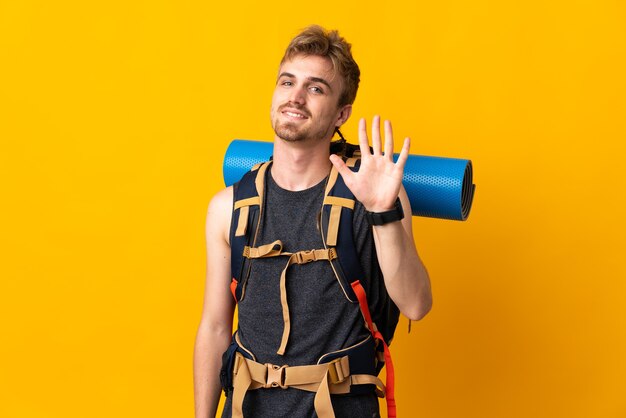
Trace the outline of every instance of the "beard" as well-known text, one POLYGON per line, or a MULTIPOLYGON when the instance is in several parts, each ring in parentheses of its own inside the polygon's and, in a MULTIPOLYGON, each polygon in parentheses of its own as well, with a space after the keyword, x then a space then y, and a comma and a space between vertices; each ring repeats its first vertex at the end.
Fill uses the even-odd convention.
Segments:
POLYGON ((274 115, 273 128, 277 136, 282 139, 289 142, 296 142, 305 140, 309 135, 307 127, 298 126, 300 124, 293 122, 280 120, 281 115, 284 108, 289 107, 293 108, 301 112, 306 116, 310 118, 310 113, 304 106, 292 103, 280 105, 274 115))
POLYGON ((287 122, 282 122, 276 121, 273 127, 276 135, 280 138, 288 142, 297 142, 302 141, 308 138, 309 134, 308 130, 297 126, 295 123, 287 122))
POLYGON ((332 136, 330 129, 334 132, 334 125, 332 128, 328 126, 316 126, 309 124, 304 125, 296 122, 281 120, 281 117, 283 109, 288 106, 301 112, 310 119, 312 114, 305 107, 292 104, 280 106, 275 113, 272 123, 276 136, 288 142, 300 142, 312 139, 324 139, 329 136, 332 136))

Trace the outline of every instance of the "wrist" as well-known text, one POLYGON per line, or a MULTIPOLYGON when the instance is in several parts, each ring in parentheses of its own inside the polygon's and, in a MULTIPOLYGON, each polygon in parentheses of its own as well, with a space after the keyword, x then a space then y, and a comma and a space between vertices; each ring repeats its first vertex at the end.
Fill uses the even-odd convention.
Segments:
POLYGON ((393 222, 399 221, 404 218, 404 214, 401 202, 400 202, 399 198, 397 198, 393 207, 389 209, 377 211, 373 211, 366 208, 365 216, 370 225, 377 226, 382 225, 393 222))
POLYGON ((373 206, 369 207, 365 206, 365 210, 368 212, 373 213, 380 213, 389 211, 395 209, 395 203, 391 205, 377 206, 373 206))

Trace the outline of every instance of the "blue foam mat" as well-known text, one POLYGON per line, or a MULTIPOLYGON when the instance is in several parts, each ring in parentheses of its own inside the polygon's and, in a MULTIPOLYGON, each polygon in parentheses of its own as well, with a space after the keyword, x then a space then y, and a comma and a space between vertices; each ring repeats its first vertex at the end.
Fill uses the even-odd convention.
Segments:
MULTIPOLYGON (((472 164, 470 160, 416 155, 412 154, 408 157, 404 172, 403 183, 409 197, 413 215, 420 216, 454 220, 466 220, 469 215, 476 186, 472 182, 472 164)), ((233 140, 226 151, 223 166, 223 175, 226 186, 230 186, 236 182, 257 163, 267 161, 273 153, 273 143, 269 142, 246 140, 233 140)), ((399 154, 395 154, 393 159, 397 159, 399 154)))

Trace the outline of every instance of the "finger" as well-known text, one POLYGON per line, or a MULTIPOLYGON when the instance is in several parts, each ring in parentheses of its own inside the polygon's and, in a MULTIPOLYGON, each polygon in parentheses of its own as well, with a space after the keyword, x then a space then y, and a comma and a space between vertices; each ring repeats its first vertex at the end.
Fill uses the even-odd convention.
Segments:
POLYGON ((373 154, 377 156, 382 154, 381 149, 380 126, 380 115, 375 115, 372 122, 372 140, 373 154))
POLYGON ((361 153, 362 158, 366 158, 371 155, 368 140, 366 122, 365 118, 361 118, 359 122, 359 128, 358 132, 359 140, 359 145, 361 153))
POLYGON ((344 180, 346 184, 350 183, 352 178, 355 174, 345 163, 342 158, 335 154, 331 154, 329 158, 334 167, 335 167, 344 180))
POLYGON ((405 164, 408 158, 410 149, 410 138, 406 137, 404 140, 403 146, 398 159, 396 163, 398 168, 404 169, 405 164))
POLYGON ((385 120, 384 125, 385 136, 384 155, 390 160, 388 161, 393 161, 393 149, 394 151, 393 135, 391 122, 389 120, 385 120))

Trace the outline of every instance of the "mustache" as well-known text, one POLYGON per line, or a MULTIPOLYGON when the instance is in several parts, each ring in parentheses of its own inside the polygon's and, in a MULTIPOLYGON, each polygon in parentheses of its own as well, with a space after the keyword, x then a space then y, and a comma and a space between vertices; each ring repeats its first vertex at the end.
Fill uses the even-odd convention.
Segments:
POLYGON ((305 116, 310 117, 310 113, 307 108, 303 105, 289 102, 282 105, 278 108, 279 113, 280 112, 286 108, 289 108, 297 110, 304 114, 305 116))

